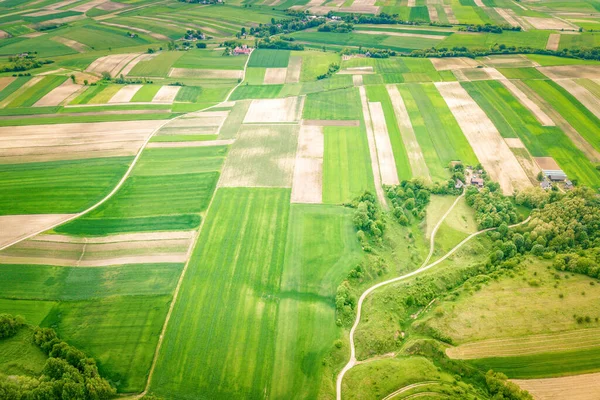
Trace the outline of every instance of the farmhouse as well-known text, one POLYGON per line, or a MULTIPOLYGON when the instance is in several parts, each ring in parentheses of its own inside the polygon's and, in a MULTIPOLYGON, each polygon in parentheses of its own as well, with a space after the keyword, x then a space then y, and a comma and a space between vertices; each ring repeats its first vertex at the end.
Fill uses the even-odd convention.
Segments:
POLYGON ((243 55, 248 55, 251 53, 251 49, 246 46, 248 45, 244 45, 241 47, 237 47, 233 50, 233 54, 236 55, 240 55, 245 54, 243 55))
POLYGON ((479 188, 483 188, 484 184, 484 180, 481 178, 477 177, 473 177, 472 179, 471 177, 471 185, 476 186, 479 188))
POLYGON ((540 187, 545 190, 549 190, 553 187, 552 186, 551 182, 545 180, 540 183, 540 187))
POLYGON ((456 179, 455 187, 456 189, 460 189, 464 187, 464 183, 459 179, 456 179))

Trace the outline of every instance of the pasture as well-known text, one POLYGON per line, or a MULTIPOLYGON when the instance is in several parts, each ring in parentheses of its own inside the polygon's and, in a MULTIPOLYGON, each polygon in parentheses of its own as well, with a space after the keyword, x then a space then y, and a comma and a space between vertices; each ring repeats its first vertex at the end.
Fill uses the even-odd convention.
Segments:
POLYGON ((290 50, 280 50, 258 49, 253 52, 248 63, 248 67, 271 68, 287 68, 289 60, 290 54, 290 50))

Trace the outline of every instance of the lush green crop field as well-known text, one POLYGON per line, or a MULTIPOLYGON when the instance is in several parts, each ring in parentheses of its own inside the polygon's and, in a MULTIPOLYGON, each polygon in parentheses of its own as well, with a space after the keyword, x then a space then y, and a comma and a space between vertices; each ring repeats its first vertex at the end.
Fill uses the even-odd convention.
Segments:
POLYGON ((175 101, 197 103, 203 91, 202 87, 194 86, 183 86, 179 91, 176 96, 175 101))
POLYGON ((412 172, 406 151, 398 125, 398 123, 390 98, 386 89, 382 84, 377 86, 367 86, 367 92, 368 98, 370 102, 380 102, 382 106, 385 116, 385 120, 392 148, 399 180, 410 180, 412 177, 412 172))
POLYGON ((547 66, 570 65, 598 65, 598 61, 577 59, 536 54, 529 54, 525 56, 531 60, 531 61, 539 63, 542 66, 547 66))
POLYGON ((600 46, 600 34, 595 32, 591 33, 583 33, 579 35, 561 35, 561 41, 560 39, 559 49, 568 49, 575 48, 586 49, 600 46))
POLYGON ((33 330, 29 327, 20 329, 18 333, 14 336, 0 341, 0 374, 9 375, 16 375, 33 376, 38 377, 41 373, 47 358, 46 354, 37 346, 33 342, 33 330))
POLYGON ((0 92, 0 101, 4 100, 22 86, 28 81, 29 81, 30 77, 18 77, 15 79, 1 91, 0 92))
POLYGON ((480 48, 488 48, 495 44, 505 44, 506 46, 527 47, 531 47, 540 49, 544 49, 546 45, 550 31, 534 31, 523 32, 505 31, 501 34, 487 33, 480 33, 470 34, 457 32, 438 43, 436 47, 442 47, 451 48, 456 46, 461 47, 466 47, 471 49, 480 48))
MULTIPOLYGON (((364 25, 355 25, 354 30, 358 32, 362 30, 371 31, 392 32, 414 34, 422 34, 440 36, 444 37, 453 34, 452 32, 436 30, 432 29, 431 30, 423 29, 408 29, 400 27, 396 25, 387 25, 383 26, 375 25, 371 26, 371 25, 366 26, 364 25)), ((373 59, 376 60, 382 60, 380 59, 373 59)))
POLYGON ((356 120, 361 118, 362 110, 358 90, 355 88, 349 88, 324 92, 307 94, 303 112, 303 119, 330 120, 356 120))
POLYGON ((0 313, 4 313, 23 316, 28 324, 35 325, 39 325, 54 306, 57 303, 53 301, 27 300, 20 300, 0 298, 0 313))
POLYGON ((432 178, 435 181, 446 181, 448 177, 447 167, 450 161, 460 160, 466 164, 477 165, 477 159, 454 117, 436 88, 430 84, 408 84, 398 86, 408 111, 413 128, 432 178))
POLYGON ((138 62, 128 75, 131 76, 154 77, 164 77, 168 76, 170 69, 177 60, 187 53, 184 52, 169 51, 165 52, 162 52, 152 59, 150 60, 138 62))
POLYGON ((365 127, 324 127, 324 136, 323 183, 323 203, 339 204, 350 201, 366 190, 374 192, 374 182, 365 127))
POLYGON ((249 67, 246 71, 244 82, 250 85, 263 85, 264 77, 266 72, 266 68, 253 67, 249 67))
POLYGON ((521 379, 545 378, 569 375, 591 373, 600 371, 600 348, 590 349, 564 352, 512 357, 487 358, 470 361, 469 363, 484 371, 491 369, 497 372, 501 372, 505 374, 510 378, 521 379))
POLYGON ((352 212, 346 208, 335 206, 322 206, 293 204, 290 209, 284 266, 281 281, 274 366, 271 387, 271 398, 318 398, 321 391, 331 391, 329 383, 322 378, 325 371, 322 361, 333 348, 334 342, 343 332, 335 323, 335 307, 334 298, 337 286, 347 274, 349 269, 361 260, 362 252, 356 238, 351 216, 352 212))
POLYGON ((411 21, 415 21, 430 22, 430 19, 427 7, 425 6, 418 6, 414 7, 410 8, 409 18, 411 21))
POLYGON ((502 73, 506 78, 511 79, 518 79, 522 80, 529 79, 547 79, 545 75, 544 75, 535 68, 498 68, 498 71, 502 73))
POLYGON ((95 50, 108 49, 110 48, 115 49, 121 47, 128 47, 147 44, 151 43, 151 38, 147 37, 143 34, 138 34, 136 38, 127 37, 126 30, 100 25, 88 24, 59 32, 62 36, 84 44, 95 50))
POLYGON ((113 23, 145 29, 155 33, 159 33, 168 37, 172 40, 176 40, 181 39, 184 35, 185 31, 185 27, 178 28, 166 23, 162 23, 158 21, 145 19, 126 17, 118 17, 107 20, 108 23, 113 23))
POLYGON ((45 95, 68 79, 64 76, 46 76, 40 81, 23 92, 8 105, 8 107, 28 107, 32 106, 45 95))
POLYGON ((150 102, 162 86, 160 85, 153 84, 149 85, 143 85, 143 87, 137 91, 133 97, 132 96, 131 102, 150 102))
POLYGON ((300 80, 302 82, 306 82, 315 81, 318 76, 327 72, 330 64, 340 64, 341 58, 340 54, 329 52, 321 52, 309 50, 304 51, 294 51, 290 54, 293 56, 298 56, 302 58, 302 62, 300 80))
POLYGON ((141 392, 144 388, 160 333, 172 296, 155 296, 121 296, 77 302, 61 302, 46 319, 43 325, 53 327, 62 339, 82 350, 97 360, 101 374, 116 383, 119 392, 141 392))
POLYGON ((209 147, 169 148, 151 148, 144 151, 132 173, 132 176, 155 176, 172 175, 192 173, 201 173, 215 171, 219 171, 223 163, 227 150, 227 146, 211 146, 209 147))
POLYGON ((94 97, 89 100, 88 104, 106 104, 116 93, 120 91, 123 87, 122 85, 116 85, 110 84, 106 86, 105 85, 103 90, 99 91, 94 97))
MULTIPOLYGON (((367 58, 354 58, 343 62, 343 68, 372 66, 377 74, 381 74, 384 83, 424 82, 430 82, 451 81, 455 79, 450 71, 437 71, 429 59, 419 58, 396 57, 392 58, 381 59, 367 58)), ((362 77, 366 85, 371 79, 375 81, 378 77, 366 75, 362 77)))
POLYGON ((600 187, 600 174, 595 167, 562 131, 559 127, 542 126, 532 113, 526 108, 499 82, 490 81, 463 83, 464 87, 474 99, 482 108, 498 129, 504 138, 519 137, 534 157, 552 156, 571 179, 577 179, 580 183, 596 187, 600 187))
POLYGON ((600 125, 600 120, 574 97, 564 89, 557 84, 551 81, 541 80, 530 80, 524 82, 533 89, 557 110, 595 149, 600 151, 600 135, 598 128, 600 125))
POLYGON ((249 67, 274 68, 286 68, 288 65, 290 54, 290 50, 277 50, 263 49, 260 49, 253 51, 248 64, 249 67))
POLYGON ((321 45, 352 46, 357 47, 359 46, 391 49, 401 52, 409 52, 415 49, 427 48, 436 46, 441 41, 434 39, 427 39, 419 37, 405 37, 386 35, 382 31, 382 35, 361 34, 359 30, 355 33, 314 32, 303 32, 305 31, 292 34, 295 39, 300 41, 309 42, 321 45))
POLYGON ((4 45, 0 47, 0 56, 18 54, 24 52, 35 50, 38 54, 38 57, 51 57, 78 53, 76 51, 60 43, 50 40, 44 36, 40 36, 35 38, 22 38, 22 37, 11 39, 3 39, 4 45))
POLYGON ((258 99, 277 98, 283 87, 283 85, 241 85, 233 92, 230 99, 236 101, 234 100, 253 99, 258 99))
POLYGON ((274 363, 279 287, 283 266, 290 197, 288 189, 221 188, 217 192, 193 255, 167 330, 159 356, 151 387, 151 391, 164 398, 194 399, 201 393, 208 398, 230 398, 234 397, 257 398, 269 395, 274 363))
POLYGON ((185 52, 183 56, 176 61, 172 66, 178 68, 205 69, 214 69, 237 70, 242 70, 247 60, 247 56, 223 56, 221 50, 203 50, 196 49, 185 52))
POLYGON ((82 93, 73 100, 70 104, 72 105, 87 104, 96 96, 102 91, 106 88, 106 85, 97 85, 89 87, 82 93))
POLYGON ((3 194, 0 200, 0 215, 13 214, 75 213, 83 210, 97 202, 109 192, 122 177, 132 159, 131 157, 105 158, 50 162, 0 165, 0 173, 2 177, 0 184, 0 190, 3 194))

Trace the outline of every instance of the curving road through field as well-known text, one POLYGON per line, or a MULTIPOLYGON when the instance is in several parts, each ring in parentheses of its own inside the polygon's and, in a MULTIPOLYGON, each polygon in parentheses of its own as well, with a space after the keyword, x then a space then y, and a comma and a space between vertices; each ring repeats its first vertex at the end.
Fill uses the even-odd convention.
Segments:
MULTIPOLYGON (((483 233, 496 229, 492 228, 481 230, 470 235, 458 244, 442 257, 434 262, 428 265, 434 250, 435 240, 435 236, 439 228, 445 219, 450 213, 461 198, 465 196, 465 191, 456 199, 452 205, 440 219, 432 231, 430 239, 430 249, 428 255, 420 268, 404 275, 381 282, 370 287, 362 294, 358 301, 356 318, 349 335, 351 352, 350 359, 346 365, 338 375, 336 383, 336 400, 342 400, 342 383, 344 375, 357 364, 354 337, 355 332, 360 322, 362 307, 365 298, 375 290, 379 288, 417 275, 435 266, 444 261, 471 239, 483 233)), ((519 223, 508 226, 511 228, 525 224, 530 221, 530 216, 527 219, 519 223)))

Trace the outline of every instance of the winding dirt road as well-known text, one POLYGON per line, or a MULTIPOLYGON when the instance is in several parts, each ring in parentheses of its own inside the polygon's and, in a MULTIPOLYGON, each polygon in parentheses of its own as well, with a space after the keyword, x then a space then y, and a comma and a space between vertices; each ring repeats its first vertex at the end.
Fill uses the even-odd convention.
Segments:
MULTIPOLYGON (((355 349, 354 334, 360 322, 362 307, 365 298, 375 290, 379 288, 417 275, 439 264, 444 261, 453 254, 466 243, 475 237, 483 233, 496 229, 492 228, 481 230, 470 235, 458 244, 442 257, 434 262, 428 265, 434 250, 435 240, 435 236, 439 228, 445 219, 450 213, 458 202, 465 194, 464 191, 454 202, 444 215, 440 219, 432 232, 430 239, 430 249, 427 257, 420 268, 404 275, 381 282, 370 287, 361 296, 358 302, 356 320, 349 333, 351 354, 350 359, 346 365, 338 375, 336 383, 336 400, 342 400, 342 382, 345 374, 357 364, 355 349)), ((525 224, 530 221, 530 216, 527 219, 519 223, 509 226, 511 228, 525 224)))

